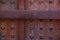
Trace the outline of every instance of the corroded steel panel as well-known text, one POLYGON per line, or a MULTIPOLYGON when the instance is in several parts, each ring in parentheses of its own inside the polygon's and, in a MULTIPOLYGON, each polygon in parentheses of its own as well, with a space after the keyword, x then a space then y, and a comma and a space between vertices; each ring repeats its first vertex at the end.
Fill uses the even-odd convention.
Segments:
POLYGON ((51 10, 55 10, 59 9, 59 5, 58 7, 59 3, 59 1, 57 0, 24 0, 26 1, 25 4, 27 10, 37 10, 46 11, 51 10))
POLYGON ((0 36, 1 34, 0 39, 3 40, 59 40, 60 38, 60 20, 53 20, 49 19, 51 20, 45 19, 18 19, 20 20, 12 19, 4 19, 0 20, 0 36))
POLYGON ((1 0, 0 3, 0 10, 16 10, 18 5, 16 4, 18 4, 18 0, 1 0))
POLYGON ((50 11, 56 10, 54 11, 59 10, 60 10, 60 1, 58 0, 1 0, 0 3, 0 9, 3 10, 36 10, 45 11, 52 10, 50 11))
POLYGON ((12 21, 8 19, 2 19, 0 22, 0 29, 1 37, 0 35, 1 39, 2 40, 18 40, 18 28, 17 30, 18 26, 17 28, 18 24, 17 26, 17 20, 13 21, 12 19, 12 21))
POLYGON ((25 32, 23 33, 25 33, 24 37, 25 35, 25 40, 59 40, 60 36, 58 35, 60 35, 59 28, 60 30, 59 24, 60 26, 60 21, 59 23, 60 20, 31 20, 33 21, 29 20, 26 20, 25 25, 25 32))

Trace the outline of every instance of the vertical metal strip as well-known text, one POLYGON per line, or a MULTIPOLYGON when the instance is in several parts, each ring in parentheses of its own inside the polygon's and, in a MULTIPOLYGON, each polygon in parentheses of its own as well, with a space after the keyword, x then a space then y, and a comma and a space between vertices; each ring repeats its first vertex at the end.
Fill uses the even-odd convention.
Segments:
POLYGON ((24 40, 26 40, 26 18, 24 21, 24 40))

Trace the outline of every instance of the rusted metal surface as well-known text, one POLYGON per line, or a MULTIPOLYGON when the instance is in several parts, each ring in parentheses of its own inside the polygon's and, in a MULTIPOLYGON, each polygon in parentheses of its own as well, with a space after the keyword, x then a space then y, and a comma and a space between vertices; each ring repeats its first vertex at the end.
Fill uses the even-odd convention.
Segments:
POLYGON ((36 20, 30 21, 32 20, 26 20, 24 26, 25 24, 25 30, 24 31, 25 35, 23 36, 25 36, 25 40, 59 40, 60 38, 60 29, 59 31, 60 27, 59 23, 60 25, 60 20, 36 20))
POLYGON ((18 0, 0 0, 0 10, 16 10, 18 6, 18 0))
POLYGON ((0 19, 0 31, 1 35, 0 33, 1 37, 0 36, 1 40, 18 40, 18 26, 17 28, 18 24, 18 20, 14 20, 14 21, 11 19, 0 19))
POLYGON ((27 11, 23 11, 19 10, 21 11, 0 11, 0 18, 20 18, 24 19, 22 18, 27 19, 33 19, 31 18, 36 19, 60 19, 60 11, 33 11, 29 10, 27 11))
POLYGON ((6 0, 2 0, 0 4, 0 18, 18 18, 22 19, 20 18, 25 19, 32 19, 30 18, 37 19, 60 19, 60 1, 58 0, 9 0, 11 1, 6 0), (8 10, 10 11, 7 11, 8 10), (36 11, 33 11, 34 10, 36 11))

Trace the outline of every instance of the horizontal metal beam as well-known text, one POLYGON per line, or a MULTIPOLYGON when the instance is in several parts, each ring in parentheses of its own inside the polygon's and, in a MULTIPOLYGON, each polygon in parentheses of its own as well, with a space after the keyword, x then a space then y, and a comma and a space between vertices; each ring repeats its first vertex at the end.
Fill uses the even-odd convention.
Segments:
POLYGON ((21 10, 19 11, 0 11, 0 18, 19 18, 22 19, 20 18, 25 19, 60 19, 60 11, 37 11, 25 10, 21 10))

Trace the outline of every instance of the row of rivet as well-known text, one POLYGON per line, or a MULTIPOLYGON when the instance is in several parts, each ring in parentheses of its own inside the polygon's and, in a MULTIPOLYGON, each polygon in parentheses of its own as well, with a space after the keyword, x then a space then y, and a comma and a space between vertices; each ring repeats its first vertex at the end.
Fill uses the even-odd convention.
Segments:
MULTIPOLYGON (((4 30, 5 30, 5 26, 1 26, 1 29, 4 30)), ((14 30, 14 26, 11 26, 11 30, 14 30)))
MULTIPOLYGON (((3 4, 5 4, 7 0, 1 0, 0 2, 3 4)), ((10 3, 13 4, 14 2, 14 0, 10 0, 10 3)))
MULTIPOLYGON (((6 0, 1 0, 1 4, 2 2, 3 4, 6 3, 6 0)), ((13 4, 14 2, 14 0, 10 0, 10 3, 13 4)), ((53 3, 54 0, 49 0, 49 3, 53 3)), ((35 0, 30 0, 30 3, 33 3, 34 1, 35 0)), ((42 4, 44 0, 40 0, 40 1, 42 4)), ((57 1, 60 3, 60 0, 57 1)))
MULTIPOLYGON (((1 32, 1 38, 4 39, 6 38, 6 34, 2 34, 1 32)), ((12 34, 10 36, 11 38, 15 38, 13 37, 16 35, 12 34)))
MULTIPOLYGON (((50 2, 48 3, 53 3, 55 1, 53 0, 46 0, 50 2)), ((35 0, 28 0, 31 2, 29 3, 34 3, 35 0)), ((43 3, 44 1, 45 0, 40 0, 40 3, 43 3)), ((60 0, 58 0, 58 3, 60 3, 60 0)))

